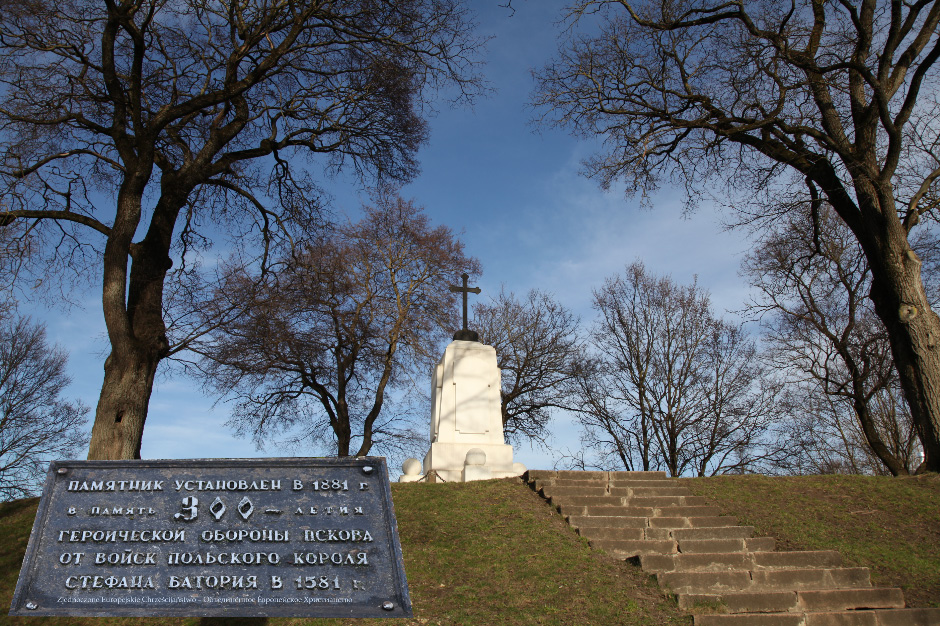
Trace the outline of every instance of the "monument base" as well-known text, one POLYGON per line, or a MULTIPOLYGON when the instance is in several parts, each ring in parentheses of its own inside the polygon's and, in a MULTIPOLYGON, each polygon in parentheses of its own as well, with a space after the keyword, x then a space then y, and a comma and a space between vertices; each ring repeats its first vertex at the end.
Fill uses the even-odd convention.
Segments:
POLYGON ((434 442, 425 457, 423 466, 426 472, 433 470, 446 482, 463 482, 466 475, 470 480, 478 480, 486 478, 501 478, 521 475, 526 470, 517 471, 520 464, 513 464, 513 450, 511 445, 504 444, 456 443, 434 442), (478 465, 474 463, 467 465, 467 455, 472 450, 479 450, 485 453, 485 462, 478 465), (488 476, 475 469, 465 474, 465 467, 484 468, 490 472, 488 476))

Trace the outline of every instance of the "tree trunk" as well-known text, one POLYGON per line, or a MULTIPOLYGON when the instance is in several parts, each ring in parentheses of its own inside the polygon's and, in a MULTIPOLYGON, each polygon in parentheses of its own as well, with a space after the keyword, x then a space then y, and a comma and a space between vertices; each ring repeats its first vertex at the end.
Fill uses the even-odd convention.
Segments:
POLYGON ((122 350, 125 356, 116 358, 117 350, 105 362, 105 374, 94 423, 88 459, 139 459, 143 432, 156 369, 160 360, 142 350, 122 350))
POLYGON ((910 408, 912 418, 924 448, 925 459, 920 471, 940 472, 940 348, 940 319, 928 304, 921 277, 921 262, 909 247, 906 236, 889 231, 888 236, 883 238, 878 259, 868 254, 873 276, 871 295, 877 313, 887 329, 900 381, 910 408))
POLYGON ((172 206, 165 194, 155 208, 148 233, 136 247, 129 276, 127 269, 133 235, 139 222, 144 175, 123 187, 118 198, 118 216, 104 251, 103 311, 112 350, 105 363, 105 374, 89 447, 88 459, 140 459, 141 442, 155 375, 159 362, 170 352, 163 315, 163 291, 166 273, 172 265, 168 255, 173 228, 178 210, 185 198, 185 191, 172 198, 172 206))

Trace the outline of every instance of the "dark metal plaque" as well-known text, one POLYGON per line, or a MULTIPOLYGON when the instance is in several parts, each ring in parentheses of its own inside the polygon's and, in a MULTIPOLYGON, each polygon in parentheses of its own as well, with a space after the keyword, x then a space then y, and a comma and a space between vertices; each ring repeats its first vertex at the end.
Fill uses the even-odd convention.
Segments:
POLYGON ((130 461, 55 461, 50 467, 11 607, 10 615, 162 616, 412 617, 412 611, 384 458, 313 459, 312 458, 130 461))

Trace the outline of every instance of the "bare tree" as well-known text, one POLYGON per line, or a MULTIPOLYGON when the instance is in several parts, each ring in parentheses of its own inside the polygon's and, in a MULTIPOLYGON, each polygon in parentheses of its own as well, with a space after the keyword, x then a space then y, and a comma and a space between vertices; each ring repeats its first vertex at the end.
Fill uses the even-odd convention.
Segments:
POLYGON ((206 244, 212 232, 236 246, 257 243, 262 266, 289 228, 320 222, 313 174, 318 155, 325 156, 319 166, 349 166, 362 176, 405 181, 416 172, 415 154, 428 135, 422 115, 430 87, 456 87, 461 97, 476 92, 474 27, 456 0, 355 0, 351 2, 267 0, 109 0, 105 2, 14 0, 0 4, 0 141, 3 147, 0 169, 4 197, 0 225, 27 224, 19 233, 45 244, 47 267, 36 267, 40 277, 63 276, 68 267, 85 276, 101 273, 104 317, 110 345, 88 458, 137 458, 157 365, 173 350, 162 313, 169 268, 186 262, 193 247, 206 244))
POLYGON ((631 470, 665 469, 675 476, 690 472, 700 476, 749 469, 762 459, 761 437, 769 421, 775 390, 765 386, 753 343, 737 328, 714 318, 707 294, 696 285, 685 286, 649 274, 640 262, 627 267, 624 276, 611 277, 595 294, 595 308, 599 314, 591 332, 594 361, 585 362, 580 374, 580 419, 586 430, 587 441, 609 465, 615 464, 631 470))
POLYGON ((4 500, 33 495, 40 489, 49 461, 62 458, 71 458, 87 444, 86 424, 88 409, 79 402, 69 402, 59 397, 71 381, 66 374, 67 356, 60 348, 49 345, 43 326, 33 323, 27 318, 16 318, 0 311, 0 499, 4 500))
POLYGON ((526 439, 543 442, 551 419, 551 409, 566 409, 569 405, 567 399, 582 352, 581 342, 578 336, 578 319, 549 294, 532 289, 523 301, 511 293, 502 292, 494 299, 474 306, 474 327, 478 330, 482 342, 491 345, 496 349, 498 365, 502 373, 501 406, 504 431, 508 438, 517 442, 526 439))
POLYGON ((362 220, 340 226, 285 262, 285 267, 261 288, 253 277, 233 275, 232 282, 219 296, 227 301, 234 296, 250 302, 246 313, 221 328, 199 347, 208 385, 238 401, 231 421, 237 430, 263 444, 276 435, 288 433, 295 443, 331 448, 337 456, 366 455, 376 446, 393 446, 402 432, 401 416, 385 410, 392 390, 409 388, 413 374, 427 372, 437 348, 456 325, 456 298, 445 286, 462 272, 478 275, 478 262, 464 254, 462 244, 446 226, 432 227, 420 208, 392 194, 378 196, 375 206, 365 207, 362 220))
MULTIPOLYGON (((779 416, 772 429, 780 444, 781 453, 770 464, 769 469, 792 474, 863 474, 890 475, 890 470, 875 454, 870 446, 855 414, 852 401, 844 397, 824 393, 815 381, 789 379, 781 396, 779 416)), ((904 402, 897 387, 888 387, 872 399, 872 415, 879 433, 895 455, 910 469, 920 462, 918 451, 919 443, 904 402)))
POLYGON ((871 300, 887 331, 902 387, 926 451, 926 469, 940 472, 940 318, 930 307, 921 276, 921 262, 908 240, 915 227, 940 207, 940 106, 937 100, 940 10, 938 0, 905 2, 794 0, 783 2, 688 0, 580 1, 570 8, 573 30, 579 21, 599 20, 589 34, 573 33, 555 60, 541 71, 535 102, 544 109, 544 120, 567 126, 586 136, 604 136, 608 149, 585 166, 605 187, 618 180, 626 181, 629 191, 653 189, 671 175, 686 183, 692 201, 708 181, 722 180, 749 199, 758 215, 772 197, 800 185, 827 201, 861 246, 871 272, 871 300))
MULTIPOLYGON (((762 235, 761 241, 746 257, 741 268, 759 295, 749 308, 764 318, 773 366, 779 371, 790 372, 791 382, 806 383, 799 386, 800 393, 822 393, 833 400, 818 399, 812 403, 818 407, 821 423, 811 430, 820 434, 820 470, 827 464, 838 468, 830 441, 841 441, 847 467, 857 469, 869 464, 859 462, 857 432, 863 435, 862 441, 892 475, 911 474, 917 437, 907 409, 897 407, 898 380, 885 330, 867 297, 872 279, 863 253, 853 235, 825 203, 805 203, 804 211, 789 211, 762 235)), ((806 425, 798 399, 786 414, 806 425)), ((801 435, 797 439, 805 450, 814 449, 801 435)))

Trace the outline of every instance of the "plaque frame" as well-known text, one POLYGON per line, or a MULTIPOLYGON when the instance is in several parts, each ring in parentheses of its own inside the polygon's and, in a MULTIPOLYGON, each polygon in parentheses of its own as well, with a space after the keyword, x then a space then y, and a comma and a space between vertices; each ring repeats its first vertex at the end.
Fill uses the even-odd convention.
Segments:
MULTIPOLYGON (((51 462, 11 605, 9 615, 39 616, 58 615, 93 616, 151 616, 264 617, 353 618, 413 617, 412 609, 392 500, 386 460, 382 457, 351 457, 337 458, 290 457, 257 459, 191 459, 90 461, 68 460, 51 462), (93 475, 94 480, 119 481, 123 475, 104 477, 107 473, 122 472, 125 479, 129 473, 142 480, 162 480, 166 486, 158 498, 153 498, 154 507, 172 502, 175 508, 158 512, 163 517, 152 517, 138 528, 151 528, 158 522, 177 528, 192 529, 193 541, 175 549, 208 551, 210 547, 222 548, 222 552, 250 549, 244 546, 208 546, 196 539, 201 529, 212 523, 207 506, 215 498, 229 501, 227 511, 235 522, 249 522, 244 512, 253 513, 242 505, 241 520, 236 517, 238 497, 254 497, 259 501, 278 497, 283 510, 274 515, 274 506, 259 512, 271 514, 282 528, 296 533, 295 537, 302 537, 311 524, 318 525, 328 522, 333 526, 355 521, 374 529, 374 541, 358 552, 369 552, 368 589, 354 592, 345 580, 341 582, 345 596, 356 595, 359 599, 342 598, 343 602, 322 599, 324 595, 316 596, 317 590, 309 593, 298 584, 296 589, 288 589, 295 575, 329 573, 329 578, 357 571, 356 567, 320 563, 319 568, 289 563, 297 538, 291 543, 250 548, 252 552, 278 552, 282 560, 276 566, 291 597, 306 594, 303 601, 261 600, 261 595, 284 599, 288 594, 278 595, 260 585, 245 596, 245 591, 221 595, 231 590, 188 589, 168 591, 165 584, 156 589, 136 590, 138 594, 124 593, 124 601, 112 599, 90 602, 87 597, 113 592, 111 587, 78 594, 63 589, 63 572, 71 572, 61 560, 69 549, 85 551, 85 565, 89 564, 97 551, 156 551, 155 565, 142 573, 170 580, 169 552, 161 546, 138 544, 99 545, 62 543, 62 534, 57 544, 54 534, 61 531, 62 523, 78 525, 88 515, 67 512, 61 508, 68 503, 68 482, 93 475), (248 490, 229 490, 182 491, 173 487, 174 481, 200 470, 209 476, 230 470, 240 480, 257 480, 258 475, 277 476, 282 482, 275 497, 273 488, 262 494, 248 490), (300 511, 313 500, 327 506, 334 495, 332 509, 346 503, 349 507, 364 500, 374 509, 356 518, 349 514, 322 515, 314 522, 300 511), (196 494, 206 515, 198 527, 173 520, 173 515, 179 515, 181 498, 196 494), (369 485, 362 494, 320 491, 310 488, 312 476, 328 476, 332 479, 345 479, 356 489, 361 483, 369 485), (128 597, 154 597, 163 596, 165 603, 137 600, 127 601, 128 597), (204 600, 167 600, 170 592, 179 597, 198 597, 204 600), (256 601, 207 599, 236 597, 242 598, 255 596, 256 601), (304 484, 300 491, 293 490, 295 477, 304 484), (60 576, 55 582, 49 580, 51 571, 60 576), (54 553, 59 563, 52 563, 48 557, 54 553), (83 598, 63 602, 62 597, 83 598), (377 580, 386 583, 372 587, 377 580), (289 510, 296 506, 296 517, 289 510), (282 501, 293 496, 291 503, 282 501), (342 500, 343 495, 354 500, 342 500)), ((351 552, 360 557, 350 543, 324 544, 316 548, 331 554, 351 552)), ((141 498, 111 492, 117 505, 141 498)), ((250 571, 262 579, 271 568, 271 564, 250 571)), ((123 528, 128 531, 137 525, 133 518, 117 518, 124 523, 123 528)), ((102 574, 116 576, 107 566, 101 568, 102 574)), ((329 536, 333 540, 341 540, 344 535, 337 529, 338 537, 329 536)), ((69 581, 77 586, 79 577, 73 576, 69 581)), ((88 566, 81 571, 90 579, 88 566)), ((216 505, 212 517, 223 508, 216 505)), ((182 574, 187 568, 180 568, 173 574, 182 574)), ((87 492, 80 494, 88 505, 87 492)), ((320 536, 327 540, 325 530, 320 536)))

